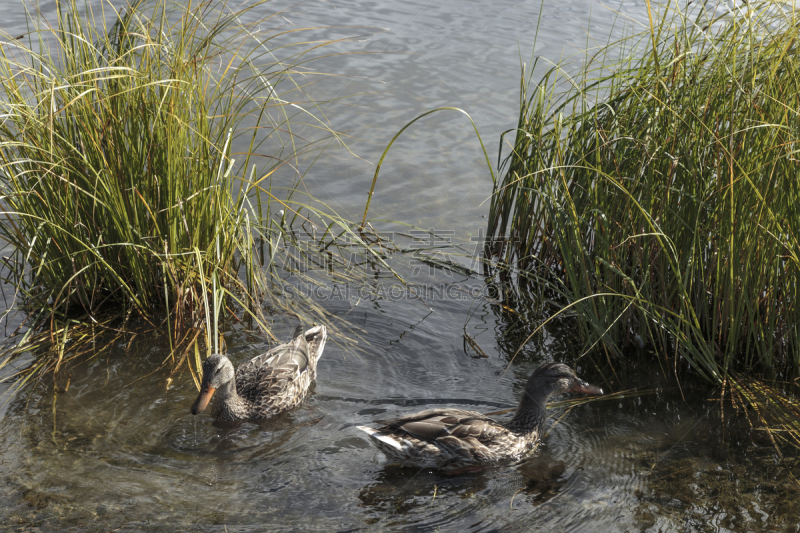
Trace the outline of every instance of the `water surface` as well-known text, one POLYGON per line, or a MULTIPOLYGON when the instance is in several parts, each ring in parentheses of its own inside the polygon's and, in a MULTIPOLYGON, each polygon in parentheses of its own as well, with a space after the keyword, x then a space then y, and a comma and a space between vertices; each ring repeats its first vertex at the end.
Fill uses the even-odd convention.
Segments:
MULTIPOLYGON (((652 531, 795 531, 798 491, 771 446, 731 418, 722 424, 716 409, 699 396, 686 401, 651 369, 631 372, 627 387, 642 387, 639 396, 553 408, 544 444, 522 464, 493 468, 474 474, 449 476, 430 471, 391 466, 354 426, 436 405, 492 412, 514 407, 529 372, 545 359, 570 359, 557 343, 546 344, 508 364, 509 354, 491 346, 490 337, 503 333, 503 325, 487 314, 467 319, 462 305, 435 304, 432 315, 404 302, 393 302, 388 313, 377 302, 365 307, 363 317, 371 350, 359 354, 330 342, 319 364, 319 380, 302 408, 261 425, 216 426, 208 417, 188 414, 197 389, 186 375, 167 387, 168 369, 154 371, 167 353, 163 341, 138 334, 133 343, 121 341, 110 357, 73 367, 56 388, 46 379, 11 401, 0 428, 0 471, 6 523, 51 530, 104 531, 119 528, 135 531, 373 530, 515 531, 519 530, 652 531), (464 323, 490 357, 469 357, 458 334, 464 323)), ((231 357, 237 364, 269 347, 241 329, 225 335, 231 357)), ((592 366, 578 363, 579 373, 596 383, 602 379, 592 366)), ((291 334, 289 320, 274 329, 285 338, 291 334)))

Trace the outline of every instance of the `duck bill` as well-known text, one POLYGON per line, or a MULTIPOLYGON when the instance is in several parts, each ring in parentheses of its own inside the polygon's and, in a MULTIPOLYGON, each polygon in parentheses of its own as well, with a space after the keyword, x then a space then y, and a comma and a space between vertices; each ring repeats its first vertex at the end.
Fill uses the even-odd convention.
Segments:
POLYGON ((602 395, 603 391, 601 388, 591 385, 583 381, 577 380, 570 391, 571 392, 594 395, 602 395))
POLYGON ((212 387, 207 386, 201 390, 196 400, 191 408, 191 413, 196 416, 198 413, 203 411, 207 406, 216 389, 212 387))

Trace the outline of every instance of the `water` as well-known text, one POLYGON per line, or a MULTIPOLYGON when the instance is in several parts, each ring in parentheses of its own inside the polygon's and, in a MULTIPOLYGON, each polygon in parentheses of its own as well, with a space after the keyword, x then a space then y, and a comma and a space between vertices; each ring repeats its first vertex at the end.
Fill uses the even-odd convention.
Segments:
MULTIPOLYGON (((191 417, 188 410, 197 392, 188 374, 179 374, 168 387, 169 368, 158 368, 169 352, 165 342, 146 330, 117 342, 110 356, 73 367, 54 384, 46 377, 0 408, 0 522, 6 528, 22 531, 292 531, 394 530, 399 531, 798 531, 799 490, 787 474, 797 463, 780 461, 764 436, 730 415, 722 420, 712 401, 678 390, 653 367, 626 369, 620 384, 608 367, 577 361, 581 376, 612 390, 641 387, 637 396, 553 409, 544 444, 525 463, 457 477, 390 466, 354 426, 439 405, 491 412, 515 406, 529 373, 544 360, 576 360, 577 352, 567 324, 549 329, 512 358, 525 336, 509 326, 514 316, 486 302, 449 293, 426 304, 407 298, 360 301, 329 298, 325 305, 365 337, 358 350, 330 340, 320 361, 318 382, 302 408, 262 425, 217 426, 206 416, 191 417), (465 348, 464 332, 473 337, 488 358, 465 348)), ((305 183, 309 189, 346 216, 359 218, 379 155, 397 130, 420 113, 444 105, 461 107, 473 117, 493 159, 500 133, 515 124, 520 58, 530 57, 540 3, 444 1, 424 3, 414 1, 271 3, 269 9, 288 8, 283 18, 298 26, 365 26, 372 35, 339 48, 383 54, 341 56, 325 68, 351 76, 334 82, 319 94, 364 94, 335 109, 337 125, 356 136, 349 144, 363 161, 337 153, 314 166, 305 183)), ((385 161, 371 209, 372 216, 403 220, 441 233, 469 248, 483 227, 491 181, 470 125, 461 114, 436 114, 404 135, 385 161)), ((544 5, 536 52, 555 61, 587 46, 586 29, 602 43, 610 33, 624 30, 602 4, 581 0, 544 5)), ((415 282, 450 287, 469 286, 470 281, 396 256, 394 265, 415 282)), ((236 365, 270 347, 257 335, 239 328, 225 334, 228 350, 236 365)), ((18 3, 4 0, 6 29, 15 35, 23 20, 18 3)), ((295 326, 291 320, 275 317, 275 334, 288 339, 295 326)), ((621 8, 626 15, 645 20, 644 2, 630 2, 621 8)))
MULTIPOLYGON (((457 477, 390 466, 354 426, 388 415, 409 413, 430 406, 449 406, 491 412, 514 406, 528 373, 544 358, 564 358, 557 348, 546 347, 508 366, 507 355, 481 341, 490 358, 468 358, 461 347, 456 307, 441 305, 430 316, 401 302, 392 314, 373 307, 364 314, 372 350, 359 356, 330 342, 319 364, 319 381, 302 408, 261 425, 217 426, 206 416, 192 417, 188 411, 197 391, 186 375, 167 388, 168 369, 154 370, 164 358, 163 342, 143 335, 119 341, 113 356, 74 367, 55 392, 47 379, 11 401, 0 431, 0 471, 6 524, 52 530, 106 531, 111 529, 160 531, 371 530, 515 531, 528 529, 607 531, 793 531, 799 494, 767 443, 758 442, 731 419, 721 425, 717 411, 700 398, 680 399, 680 394, 645 376, 653 369, 630 372, 630 386, 644 386, 642 395, 581 405, 567 413, 564 406, 553 409, 545 443, 524 463, 457 477)), ((240 330, 225 337, 236 364, 267 348, 240 330)), ((475 333, 489 318, 467 320, 468 331, 475 333)), ((600 378, 591 367, 581 367, 581 374, 595 381, 600 378)), ((278 323, 275 329, 286 338, 292 328, 278 323)))

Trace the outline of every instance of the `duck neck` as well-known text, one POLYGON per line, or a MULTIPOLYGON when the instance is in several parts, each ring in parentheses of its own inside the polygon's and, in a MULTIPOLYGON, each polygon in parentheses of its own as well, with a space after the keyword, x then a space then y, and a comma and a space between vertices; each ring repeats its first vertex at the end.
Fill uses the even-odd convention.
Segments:
POLYGON ((245 399, 238 394, 236 386, 235 379, 232 379, 218 389, 217 394, 219 398, 215 406, 219 414, 218 418, 225 420, 238 420, 246 417, 248 411, 245 399))
POLYGON ((511 431, 519 434, 528 435, 540 432, 546 418, 546 403, 549 396, 535 390, 526 390, 523 395, 516 413, 506 427, 511 431))

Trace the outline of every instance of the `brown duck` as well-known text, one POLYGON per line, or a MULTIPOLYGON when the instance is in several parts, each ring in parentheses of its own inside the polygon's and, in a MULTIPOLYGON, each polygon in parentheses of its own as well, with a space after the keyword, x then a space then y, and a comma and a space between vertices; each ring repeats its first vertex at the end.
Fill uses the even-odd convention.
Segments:
POLYGON ((454 409, 429 409, 393 420, 375 421, 384 425, 379 429, 363 426, 357 427, 367 433, 374 444, 391 459, 404 465, 425 468, 435 468, 447 471, 465 471, 496 463, 516 461, 532 449, 539 438, 546 418, 546 402, 552 395, 569 392, 588 394, 602 394, 602 390, 579 379, 570 367, 561 363, 545 363, 535 370, 528 380, 523 397, 513 418, 506 424, 499 423, 477 412, 454 409))
POLYGON ((254 358, 238 367, 235 372, 232 364, 226 356, 214 353, 203 364, 203 375, 200 393, 191 408, 191 413, 195 415, 204 410, 214 395, 211 413, 215 419, 230 422, 263 420, 294 407, 302 401, 310 385, 315 380, 317 362, 323 351, 327 337, 325 326, 317 326, 304 332, 302 327, 298 327, 292 340, 254 358))

